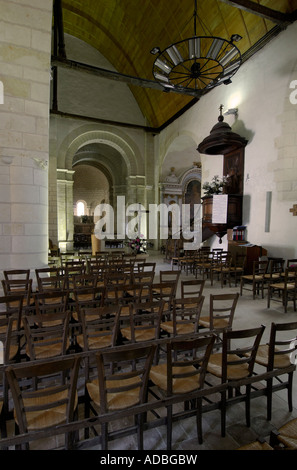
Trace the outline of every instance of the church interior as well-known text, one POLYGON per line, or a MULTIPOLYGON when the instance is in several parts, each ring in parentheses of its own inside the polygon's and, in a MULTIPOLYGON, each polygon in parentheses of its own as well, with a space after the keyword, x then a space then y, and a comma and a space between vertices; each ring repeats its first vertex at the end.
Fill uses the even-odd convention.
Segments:
MULTIPOLYGON (((41 290, 37 270, 59 269, 59 277, 65 276, 67 263, 82 262, 90 276, 92 260, 124 258, 134 260, 133 280, 138 260, 148 265, 154 264, 154 283, 151 288, 156 301, 161 299, 158 288, 163 272, 180 273, 176 283, 175 300, 183 296, 182 281, 201 280, 204 286, 201 318, 210 312, 212 295, 239 295, 232 330, 265 327, 261 343, 271 341, 271 324, 290 323, 296 328, 297 266, 296 224, 297 220, 297 0, 143 0, 12 0, 2 0, 0 43, 0 290, 0 339, 2 343, 1 384, 6 408, 0 413, 1 449, 26 444, 25 434, 35 433, 24 428, 17 442, 12 407, 15 398, 9 373, 9 388, 6 381, 6 368, 15 364, 6 352, 8 333, 3 334, 1 310, 8 312, 8 295, 8 272, 27 271, 31 280, 29 305, 23 298, 22 316, 31 309, 41 290), (237 279, 233 276, 240 256, 245 260, 237 279), (265 272, 254 272, 260 262, 266 263, 265 272), (273 287, 277 279, 285 288, 273 287), (203 261, 206 252, 211 268, 203 261), (250 281, 253 291, 244 290, 250 281)), ((272 417, 266 419, 271 375, 264 377, 260 391, 251 391, 251 424, 246 425, 246 394, 223 415, 224 387, 218 388, 216 405, 206 404, 202 414, 203 442, 198 443, 195 412, 188 419, 168 419, 172 404, 167 394, 160 424, 143 424, 142 417, 132 433, 98 431, 90 445, 93 450, 102 449, 105 437, 111 450, 136 450, 141 438, 135 430, 142 426, 144 447, 149 450, 233 450, 264 441, 272 450, 289 446, 288 442, 271 440, 272 433, 297 418, 296 377, 293 358, 287 369, 291 382, 273 392, 272 417), (288 407, 287 389, 293 396, 293 405, 288 407), (226 431, 222 437, 224 418, 226 431)), ((47 449, 64 447, 64 433, 73 446, 84 446, 88 442, 81 424, 79 441, 62 429, 58 438, 51 427, 44 442, 33 436, 29 448, 47 449)), ((75 350, 74 343, 83 332, 75 315, 75 286, 70 290, 67 277, 71 316, 71 332, 78 335, 68 352, 69 356, 90 357, 84 349, 75 350)), ((156 341, 159 347, 170 342, 162 328, 156 341)), ((28 361, 27 339, 21 352, 28 361)), ((206 331, 200 319, 199 338, 206 331)), ((297 432, 290 439, 297 447, 297 432)), ((123 411, 120 419, 129 420, 123 411)), ((78 420, 83 421, 81 406, 78 420)), ((112 418, 108 425, 116 427, 112 418)))

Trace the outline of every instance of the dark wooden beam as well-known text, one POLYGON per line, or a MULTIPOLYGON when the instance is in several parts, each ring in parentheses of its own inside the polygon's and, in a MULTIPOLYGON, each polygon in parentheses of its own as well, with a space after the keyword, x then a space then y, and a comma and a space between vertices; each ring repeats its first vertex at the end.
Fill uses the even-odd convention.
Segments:
POLYGON ((169 92, 192 96, 196 98, 200 98, 203 93, 203 90, 190 90, 182 88, 174 87, 167 88, 158 82, 154 80, 150 80, 123 74, 116 72, 71 60, 62 57, 56 56, 58 57, 53 56, 51 62, 52 66, 61 67, 91 74, 96 75, 100 77, 114 80, 126 83, 129 85, 139 86, 145 88, 150 88, 165 92, 169 92))
POLYGON ((296 15, 292 14, 283 13, 272 9, 254 2, 250 0, 218 0, 224 3, 237 8, 254 14, 263 18, 271 21, 281 26, 285 27, 294 22, 296 18, 296 15))

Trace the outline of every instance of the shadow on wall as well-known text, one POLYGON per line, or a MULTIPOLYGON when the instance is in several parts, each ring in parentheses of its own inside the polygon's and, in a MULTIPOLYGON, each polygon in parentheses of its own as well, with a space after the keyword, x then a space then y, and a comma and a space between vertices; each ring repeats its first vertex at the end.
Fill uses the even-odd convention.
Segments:
POLYGON ((251 143, 254 137, 255 133, 252 131, 246 128, 244 123, 242 120, 236 119, 233 125, 230 127, 232 127, 232 131, 247 139, 248 141, 248 145, 251 143))

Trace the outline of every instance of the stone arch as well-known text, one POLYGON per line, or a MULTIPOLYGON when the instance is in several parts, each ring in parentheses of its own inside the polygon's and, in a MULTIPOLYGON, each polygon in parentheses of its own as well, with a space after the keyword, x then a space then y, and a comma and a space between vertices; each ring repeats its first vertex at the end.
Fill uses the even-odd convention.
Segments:
POLYGON ((60 146, 58 158, 58 168, 72 169, 73 158, 77 151, 85 145, 92 143, 103 143, 112 147, 117 150, 122 157, 127 168, 127 175, 133 175, 144 174, 144 165, 142 157, 138 148, 129 136, 123 132, 110 126, 102 126, 98 129, 98 125, 88 124, 77 128, 67 135, 60 146))
POLYGON ((192 167, 194 161, 200 163, 202 159, 197 151, 197 145, 194 133, 183 131, 171 136, 166 142, 166 148, 161 156, 160 167, 160 180, 163 182, 171 167, 174 167, 177 175, 179 176, 190 167, 192 167))

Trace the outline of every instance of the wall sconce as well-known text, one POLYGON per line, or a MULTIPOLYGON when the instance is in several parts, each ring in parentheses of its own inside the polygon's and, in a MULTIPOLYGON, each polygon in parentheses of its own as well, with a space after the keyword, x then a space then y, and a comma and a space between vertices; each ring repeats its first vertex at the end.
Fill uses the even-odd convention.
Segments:
POLYGON ((232 109, 228 109, 224 114, 225 115, 233 115, 237 117, 238 115, 238 108, 230 108, 232 109))

